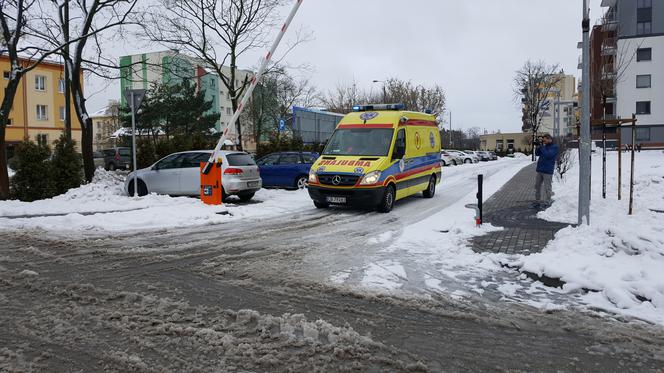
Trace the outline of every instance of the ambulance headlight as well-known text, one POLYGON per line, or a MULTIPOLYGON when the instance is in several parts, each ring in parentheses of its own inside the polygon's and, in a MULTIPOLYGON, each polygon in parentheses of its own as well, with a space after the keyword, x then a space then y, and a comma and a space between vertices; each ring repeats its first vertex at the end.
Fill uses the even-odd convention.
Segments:
POLYGON ((366 174, 362 179, 360 183, 360 185, 369 185, 376 184, 379 180, 381 175, 381 171, 374 171, 366 174))
POLYGON ((312 168, 309 173, 309 182, 312 183, 317 183, 318 181, 316 172, 317 171, 312 168))

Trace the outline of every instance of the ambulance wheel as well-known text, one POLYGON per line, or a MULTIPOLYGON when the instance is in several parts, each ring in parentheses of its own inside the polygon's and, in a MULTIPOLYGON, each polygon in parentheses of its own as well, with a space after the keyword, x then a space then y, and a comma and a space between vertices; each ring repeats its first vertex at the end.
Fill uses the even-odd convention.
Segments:
MULTIPOLYGON (((148 194, 147 186, 145 184, 142 180, 138 179, 138 186, 137 195, 142 197, 148 194)), ((133 197, 134 193, 134 185, 133 180, 129 182, 128 191, 128 195, 133 197)))
POLYGON ((426 190, 423 193, 424 198, 433 198, 435 194, 436 186, 436 178, 433 174, 430 178, 429 183, 426 190))
POLYGON ((392 209, 394 205, 396 194, 395 187, 392 185, 388 185, 385 190, 381 201, 378 206, 377 210, 382 213, 389 213, 392 209))
POLYGON ((315 206, 315 207, 321 209, 330 207, 329 206, 329 204, 315 201, 313 202, 315 206))

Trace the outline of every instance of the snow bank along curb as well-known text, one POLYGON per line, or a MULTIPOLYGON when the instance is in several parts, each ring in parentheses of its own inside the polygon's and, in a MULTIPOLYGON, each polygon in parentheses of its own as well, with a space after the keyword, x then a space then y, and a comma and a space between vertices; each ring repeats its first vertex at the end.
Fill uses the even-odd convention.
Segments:
MULTIPOLYGON (((607 181, 607 200, 601 198, 601 156, 595 155, 593 159, 593 194, 591 202, 591 226, 566 227, 557 233, 554 240, 540 253, 525 256, 505 257, 504 262, 521 270, 558 279, 564 282, 563 292, 576 292, 583 289, 592 291, 582 295, 582 300, 592 307, 657 323, 664 324, 664 215, 653 211, 664 208, 664 154, 658 151, 645 151, 637 154, 635 170, 635 191, 634 216, 627 215, 627 177, 623 176, 623 201, 616 201, 617 181, 617 152, 608 152, 607 181)), ((576 220, 576 210, 578 182, 578 162, 566 175, 565 179, 554 181, 554 201, 551 207, 537 216, 550 220, 572 222, 576 220)), ((624 175, 629 175, 629 163, 623 161, 624 175)))

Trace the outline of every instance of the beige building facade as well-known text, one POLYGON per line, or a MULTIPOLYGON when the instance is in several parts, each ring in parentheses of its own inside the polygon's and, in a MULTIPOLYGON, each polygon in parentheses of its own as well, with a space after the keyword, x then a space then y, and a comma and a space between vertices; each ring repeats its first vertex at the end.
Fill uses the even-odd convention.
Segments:
POLYGON ((480 135, 480 150, 486 151, 507 152, 530 152, 532 147, 531 144, 531 139, 532 135, 531 132, 519 132, 515 133, 501 133, 480 135))

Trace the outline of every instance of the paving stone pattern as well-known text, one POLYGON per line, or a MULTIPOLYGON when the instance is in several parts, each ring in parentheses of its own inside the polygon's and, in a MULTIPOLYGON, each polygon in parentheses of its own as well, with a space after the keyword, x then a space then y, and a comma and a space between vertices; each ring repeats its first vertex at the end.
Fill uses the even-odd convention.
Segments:
POLYGON ((502 231, 494 232, 472 239, 473 250, 477 252, 489 252, 513 254, 527 254, 541 251, 554 236, 557 231, 567 226, 569 224, 556 223, 543 220, 536 217, 538 211, 530 206, 534 201, 535 163, 526 167, 520 171, 498 191, 485 202, 483 208, 483 222, 503 227, 502 231))

